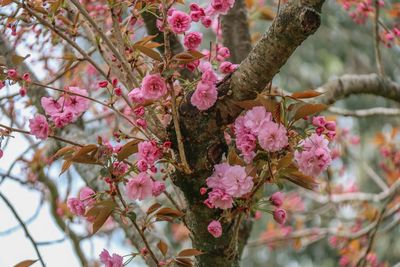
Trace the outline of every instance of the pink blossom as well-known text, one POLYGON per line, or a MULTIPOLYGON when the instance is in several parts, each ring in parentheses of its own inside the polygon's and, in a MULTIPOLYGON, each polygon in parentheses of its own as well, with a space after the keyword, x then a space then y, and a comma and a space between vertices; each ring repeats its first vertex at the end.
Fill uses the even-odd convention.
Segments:
POLYGON ((22 97, 26 96, 27 90, 25 87, 21 87, 19 91, 19 93, 21 96, 22 97))
POLYGON ((191 11, 190 14, 189 14, 192 20, 192 21, 197 22, 198 22, 205 16, 205 12, 204 9, 200 9, 202 10, 195 11, 191 11))
POLYGON ((166 190, 166 187, 164 182, 156 181, 154 181, 153 184, 152 188, 152 192, 153 196, 157 197, 158 196, 166 190))
POLYGON ((223 190, 219 188, 215 188, 210 192, 208 194, 208 199, 206 200, 210 205, 213 208, 227 209, 232 208, 233 203, 233 199, 232 196, 223 191, 223 190))
POLYGON ((283 124, 279 124, 272 122, 266 122, 260 130, 258 138, 260 146, 264 149, 271 152, 275 152, 280 150, 289 144, 288 143, 287 131, 283 124))
POLYGON ((244 116, 244 126, 248 129, 249 129, 251 133, 257 136, 259 133, 260 129, 264 128, 268 128, 263 124, 272 121, 272 115, 269 111, 268 113, 265 108, 261 106, 256 106, 246 112, 244 116))
POLYGON ((320 175, 322 171, 326 170, 328 166, 331 162, 331 158, 330 151, 328 147, 328 141, 321 134, 320 136, 314 133, 309 137, 301 141, 299 145, 301 150, 295 150, 294 157, 299 167, 300 171, 307 175, 312 176, 316 176, 320 175))
POLYGON ((95 191, 89 187, 85 186, 87 187, 83 187, 80 191, 79 196, 80 201, 82 201, 85 206, 89 206, 95 203, 95 201, 93 198, 94 194, 95 196, 95 191))
POLYGON ((283 202, 284 194, 279 191, 271 195, 270 200, 273 205, 277 207, 278 207, 282 206, 283 202))
POLYGON ((201 78, 201 82, 208 84, 215 84, 218 78, 217 79, 217 75, 213 69, 209 69, 204 71, 201 78))
POLYGON ((220 14, 225 15, 233 6, 235 2, 235 0, 212 0, 211 3, 212 10, 212 14, 220 14))
POLYGON ((36 114, 34 118, 29 120, 29 126, 31 134, 35 135, 37 137, 36 138, 44 140, 49 136, 49 126, 46 117, 40 114, 36 114))
POLYGON ((165 81, 160 75, 161 74, 149 74, 144 77, 144 78, 142 82, 142 87, 141 91, 144 98, 147 99, 152 100, 156 100, 165 95, 167 91, 167 89, 165 81))
MULTIPOLYGON (((60 103, 63 103, 63 106, 66 112, 70 111, 76 116, 78 116, 89 108, 89 104, 90 104, 89 100, 83 97, 75 95, 69 95, 69 94, 59 99, 60 103)), ((73 93, 85 96, 89 96, 87 90, 79 88, 80 87, 69 87, 68 90, 69 91, 73 93)))
POLYGON ((225 163, 215 165, 215 170, 213 174, 206 180, 208 187, 213 188, 217 188, 228 194, 233 197, 240 197, 250 192, 253 186, 253 178, 246 173, 245 168, 239 165, 235 165, 231 166, 225 163))
POLYGON ((144 107, 142 106, 135 108, 133 111, 135 115, 136 116, 140 117, 144 115, 145 111, 144 107))
POLYGON ((83 216, 85 213, 85 206, 83 202, 77 198, 73 197, 69 197, 67 201, 67 205, 69 209, 71 212, 72 213, 79 216, 83 216))
POLYGON ((219 69, 221 73, 226 74, 234 72, 238 66, 237 64, 234 64, 230 62, 226 61, 220 64, 219 69))
POLYGON ((325 127, 326 121, 325 122, 325 117, 323 116, 315 116, 314 118, 313 116, 312 123, 315 127, 325 127))
POLYGON ((189 30, 191 25, 191 17, 187 14, 181 11, 174 11, 168 18, 167 20, 170 26, 172 31, 177 34, 180 34, 185 32, 189 30))
POLYGON ((196 50, 200 45, 202 41, 202 33, 196 32, 192 32, 187 34, 186 34, 184 38, 184 44, 187 49, 192 50, 196 50))
POLYGON ((200 187, 200 194, 203 195, 207 192, 207 188, 206 187, 202 187, 201 189, 200 187))
POLYGON ((116 161, 117 162, 113 162, 113 169, 112 174, 116 176, 120 176, 125 174, 128 170, 128 165, 125 163, 121 161, 120 162, 116 161))
POLYGON ((144 103, 145 99, 142 92, 140 88, 134 88, 133 90, 128 93, 128 97, 131 102, 138 103, 144 103))
POLYGON ((154 141, 143 141, 138 144, 138 160, 143 160, 149 165, 153 165, 155 161, 159 159, 162 155, 160 154, 162 154, 160 150, 154 141))
POLYGON ((284 224, 286 221, 287 214, 285 210, 280 208, 276 208, 278 209, 275 209, 273 213, 273 217, 276 222, 280 224, 284 224))
POLYGON ((145 129, 147 128, 147 123, 145 119, 141 118, 137 119, 136 122, 137 126, 141 127, 145 129))
POLYGON ((230 166, 221 180, 220 180, 222 188, 229 194, 234 197, 240 197, 250 192, 253 186, 253 178, 246 173, 245 168, 239 165, 233 165, 235 166, 230 166))
POLYGON ((219 238, 222 234, 222 227, 220 222, 215 220, 211 221, 207 228, 208 232, 216 238, 219 238))
POLYGON ((149 175, 143 172, 140 172, 136 177, 129 180, 126 186, 126 195, 131 199, 137 199, 142 200, 148 197, 152 196, 152 194, 153 182, 149 175))
POLYGON ((104 264, 105 266, 106 267, 122 267, 123 265, 123 257, 117 254, 113 253, 112 257, 106 249, 102 249, 104 250, 99 254, 100 262, 104 264))
POLYGON ((61 103, 53 98, 51 97, 42 97, 41 100, 41 104, 47 115, 54 115, 52 114, 57 113, 61 112, 62 107, 62 103, 61 103))
POLYGON ((203 111, 208 109, 214 105, 217 99, 218 95, 217 89, 215 85, 216 84, 205 83, 201 81, 198 84, 196 89, 191 98, 191 104, 200 110, 203 111))
POLYGON ((114 87, 114 92, 116 96, 122 96, 122 89, 120 87, 116 87, 115 89, 114 87))

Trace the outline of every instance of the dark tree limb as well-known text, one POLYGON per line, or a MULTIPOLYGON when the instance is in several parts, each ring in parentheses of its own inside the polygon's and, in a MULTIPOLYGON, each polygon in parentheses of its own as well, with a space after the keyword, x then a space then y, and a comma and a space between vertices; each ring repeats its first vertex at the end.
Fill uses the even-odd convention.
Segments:
POLYGON ((232 63, 240 63, 248 55, 251 50, 251 40, 248 22, 247 15, 246 5, 244 0, 236 0, 234 6, 230 10, 227 15, 223 16, 221 22, 222 26, 223 40, 223 45, 229 48, 231 55, 229 59, 232 63))

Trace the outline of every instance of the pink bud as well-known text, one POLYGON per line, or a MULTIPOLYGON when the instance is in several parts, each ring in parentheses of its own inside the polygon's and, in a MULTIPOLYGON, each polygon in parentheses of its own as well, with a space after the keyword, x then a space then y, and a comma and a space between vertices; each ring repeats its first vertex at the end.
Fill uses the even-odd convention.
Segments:
POLYGON ((146 247, 142 248, 140 251, 141 255, 145 256, 146 255, 147 255, 149 251, 148 250, 146 247))
POLYGON ((26 94, 27 92, 25 87, 21 87, 19 91, 19 93, 22 97, 26 96, 26 94))
POLYGON ((118 79, 114 78, 112 81, 112 83, 113 87, 117 87, 118 83, 118 79))
POLYGON ((143 172, 147 170, 148 168, 148 167, 147 163, 143 160, 139 160, 137 163, 137 168, 138 166, 139 171, 143 172))
POLYGON ((319 136, 324 132, 325 128, 323 127, 318 127, 316 130, 317 135, 319 135, 319 136))
POLYGON ((31 78, 29 73, 24 73, 22 77, 24 81, 25 80, 27 82, 31 82, 31 78))
POLYGON ((140 118, 136 120, 136 124, 141 127, 143 128, 147 128, 147 123, 144 119, 140 118))
POLYGON ((156 173, 157 172, 157 168, 154 166, 153 165, 150 169, 151 172, 156 173))
POLYGON ((286 220, 287 214, 285 210, 281 208, 276 208, 278 209, 275 209, 273 213, 273 217, 276 222, 280 224, 284 224, 286 220))
POLYGON ((313 116, 312 123, 315 127, 324 127, 326 123, 325 118, 326 117, 320 116, 315 116, 314 118, 313 116))
POLYGON ((116 87, 114 90, 115 95, 120 96, 122 96, 122 89, 120 87, 116 87))
POLYGON ((108 83, 108 81, 104 80, 102 82, 101 80, 98 84, 99 87, 103 88, 107 87, 108 83))
POLYGON ((207 188, 206 187, 202 187, 201 189, 200 187, 200 194, 203 195, 207 192, 207 188))
POLYGON ((2 158, 4 154, 3 150, 0 149, 0 160, 2 158))
POLYGON ((284 194, 279 191, 271 195, 270 200, 272 204, 273 205, 277 207, 278 207, 282 206, 283 202, 284 194))
POLYGON ((208 28, 211 26, 212 22, 212 19, 208 16, 206 16, 202 18, 201 21, 204 27, 208 28))
POLYGON ((166 141, 163 143, 163 147, 166 149, 167 149, 171 148, 172 144, 172 142, 170 141, 166 141))
POLYGON ((336 134, 336 132, 334 131, 328 131, 326 134, 327 137, 332 140, 335 138, 336 134))
POLYGON ((1 81, 0 79, 0 90, 3 89, 3 88, 5 85, 4 81, 1 81))
POLYGON ((328 121, 327 123, 326 121, 325 128, 330 131, 335 131, 336 129, 336 123, 333 121, 328 121))

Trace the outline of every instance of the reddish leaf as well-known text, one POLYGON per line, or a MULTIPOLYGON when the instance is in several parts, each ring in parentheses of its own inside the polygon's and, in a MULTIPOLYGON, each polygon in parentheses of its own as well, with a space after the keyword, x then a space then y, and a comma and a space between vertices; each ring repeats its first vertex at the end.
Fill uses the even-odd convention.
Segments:
POLYGON ((293 122, 305 117, 311 115, 318 113, 326 109, 328 106, 324 104, 306 104, 304 105, 303 105, 297 109, 292 120, 293 122))
POLYGON ((178 255, 178 256, 182 257, 186 257, 197 256, 203 254, 204 254, 204 253, 196 249, 185 249, 181 251, 180 251, 178 255))
POLYGON ((228 161, 230 165, 237 165, 244 166, 245 164, 241 158, 240 158, 236 152, 236 151, 232 146, 229 150, 228 155, 228 161))
POLYGON ((278 161, 277 166, 277 170, 283 169, 289 166, 293 161, 293 153, 289 153, 287 154, 282 158, 278 161))
POLYGON ((291 95, 292 98, 300 99, 311 98, 321 95, 322 93, 312 90, 306 90, 304 91, 296 92, 291 95))
POLYGON ((14 267, 28 267, 32 265, 39 260, 25 260, 23 261, 22 261, 15 265, 14 267))
POLYGON ((72 161, 70 160, 65 160, 67 161, 63 161, 65 162, 63 163, 61 171, 59 175, 61 175, 66 171, 69 169, 72 164, 72 161))
POLYGON ((157 246, 162 254, 165 256, 167 254, 168 250, 168 245, 164 242, 161 240, 160 240, 157 245, 157 246))
POLYGON ((119 152, 117 157, 119 161, 121 161, 127 158, 131 155, 138 152, 138 145, 139 141, 135 140, 132 140, 124 145, 119 152))
POLYGON ((109 217, 116 206, 115 202, 111 200, 105 200, 97 203, 89 210, 87 211, 85 216, 88 217, 95 217, 93 224, 92 234, 94 234, 99 230, 109 217))
POLYGON ((245 101, 241 101, 235 102, 236 105, 246 110, 249 110, 253 108, 254 107, 258 106, 262 106, 262 103, 260 101, 256 100, 243 100, 245 101))
POLYGON ((177 210, 175 210, 171 208, 163 208, 159 210, 156 213, 157 216, 161 216, 176 217, 182 217, 184 214, 181 212, 177 210))
POLYGON ((76 160, 74 159, 79 159, 79 157, 86 155, 89 153, 98 149, 97 145, 93 144, 89 144, 82 147, 75 153, 71 160, 74 161, 76 160))
POLYGON ((160 54, 154 50, 143 45, 141 45, 137 44, 139 45, 134 45, 133 47, 138 50, 142 53, 151 58, 158 61, 162 61, 162 58, 160 54))
POLYGON ((154 204, 150 206, 146 213, 148 215, 152 213, 161 207, 162 205, 158 203, 154 203, 154 204))

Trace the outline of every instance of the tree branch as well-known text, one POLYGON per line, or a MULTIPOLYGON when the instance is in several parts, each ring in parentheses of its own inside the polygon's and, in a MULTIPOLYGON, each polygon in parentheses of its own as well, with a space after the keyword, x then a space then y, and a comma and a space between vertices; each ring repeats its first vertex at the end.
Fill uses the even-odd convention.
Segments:
POLYGON ((320 102, 327 104, 332 104, 339 100, 343 99, 351 95, 358 94, 370 94, 383 97, 400 103, 400 85, 388 79, 383 78, 376 74, 367 74, 363 75, 345 75, 335 80, 329 82, 322 86, 317 89, 317 91, 325 93, 314 100, 320 102))
POLYGON ((296 49, 305 40, 317 30, 320 25, 320 14, 322 5, 325 0, 311 0, 305 1, 297 0, 293 0, 286 5, 276 17, 268 30, 240 65, 236 72, 233 73, 228 86, 232 93, 233 99, 238 100, 254 99, 257 92, 261 92, 272 79, 279 71, 296 49))

